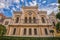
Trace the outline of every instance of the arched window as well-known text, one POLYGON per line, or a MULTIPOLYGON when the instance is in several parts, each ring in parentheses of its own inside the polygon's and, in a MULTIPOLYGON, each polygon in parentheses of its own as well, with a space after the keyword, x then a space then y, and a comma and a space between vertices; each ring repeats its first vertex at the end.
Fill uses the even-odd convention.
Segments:
POLYGON ((37 18, 33 17, 33 23, 36 23, 36 19, 37 18))
POLYGON ((33 22, 32 21, 31 17, 29 17, 29 23, 33 22))
POLYGON ((30 27, 29 31, 29 35, 32 35, 32 31, 30 27))
POLYGON ((25 17, 25 23, 27 23, 28 19, 27 21, 27 17, 25 17))
POLYGON ((42 19, 42 23, 45 23, 45 20, 43 16, 42 19))
POLYGON ((53 22, 54 27, 55 26, 55 22, 53 22))
POLYGON ((3 22, 4 20, 5 19, 0 17, 0 22, 3 22))
POLYGON ((14 28, 13 33, 14 36, 16 32, 16 28, 14 28))
POLYGON ((24 33, 22 34, 26 35, 27 31, 25 27, 24 29, 24 33))
POLYGON ((45 34, 48 35, 47 29, 45 27, 45 34))
POLYGON ((6 20, 5 25, 8 25, 9 21, 7 21, 6 20))
POLYGON ((20 22, 19 21, 19 17, 16 18, 16 23, 20 22))
POLYGON ((37 35, 37 29, 34 29, 34 35, 37 35))

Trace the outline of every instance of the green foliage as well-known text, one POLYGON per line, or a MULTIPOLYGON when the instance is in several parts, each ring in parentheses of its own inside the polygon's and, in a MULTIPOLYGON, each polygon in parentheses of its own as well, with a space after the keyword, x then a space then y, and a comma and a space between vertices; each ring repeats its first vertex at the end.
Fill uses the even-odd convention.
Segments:
POLYGON ((1 40, 60 40, 60 37, 13 37, 9 36, 11 37, 7 36, 3 37, 5 36, 1 37, 3 39, 0 39, 1 40))
POLYGON ((0 36, 3 36, 6 32, 6 27, 0 24, 0 36))
POLYGON ((50 33, 54 33, 54 30, 50 30, 50 33))
POLYGON ((57 7, 60 8, 60 5, 57 7))
POLYGON ((58 3, 60 3, 60 0, 58 0, 58 3))
POLYGON ((60 31, 60 23, 59 21, 56 25, 56 30, 59 31, 60 31))
POLYGON ((58 7, 60 11, 60 4, 58 7))
POLYGON ((60 19, 60 13, 59 11, 56 15, 56 18, 60 19))
MULTIPOLYGON (((60 3, 60 0, 58 0, 59 5, 60 3)), ((58 7, 60 11, 60 5, 58 7)))

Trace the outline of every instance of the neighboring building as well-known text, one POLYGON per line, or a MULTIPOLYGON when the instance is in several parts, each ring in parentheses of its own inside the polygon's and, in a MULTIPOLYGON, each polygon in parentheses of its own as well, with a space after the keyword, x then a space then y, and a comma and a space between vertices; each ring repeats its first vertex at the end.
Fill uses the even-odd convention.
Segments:
POLYGON ((0 14, 0 24, 3 24, 4 20, 6 17, 7 16, 4 16, 1 12, 0 14))
POLYGON ((6 18, 4 21, 4 25, 6 26, 7 30, 6 36, 12 36, 25 37, 54 37, 52 36, 56 37, 55 36, 56 31, 54 30, 55 26, 55 25, 57 22, 56 18, 54 14, 54 12, 53 12, 49 15, 48 16, 46 11, 39 11, 37 6, 33 6, 35 7, 32 6, 30 7, 22 7, 23 11, 18 12, 14 12, 13 16, 11 17, 13 18, 6 18), (51 32, 52 31, 54 32, 51 32))
POLYGON ((3 23, 3 25, 7 26, 6 27, 6 28, 10 25, 12 18, 10 17, 6 17, 3 23))
POLYGON ((60 20, 55 18, 57 17, 56 16, 53 12, 49 15, 51 20, 54 27, 55 35, 55 37, 60 37, 60 32, 57 31, 55 26, 56 26, 57 23, 60 22, 60 20))

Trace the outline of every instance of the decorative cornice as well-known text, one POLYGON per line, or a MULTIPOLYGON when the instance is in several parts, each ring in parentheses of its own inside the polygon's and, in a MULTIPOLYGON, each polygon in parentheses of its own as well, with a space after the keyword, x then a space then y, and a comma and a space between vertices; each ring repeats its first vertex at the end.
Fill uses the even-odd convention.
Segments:
POLYGON ((38 9, 38 6, 28 6, 30 7, 26 6, 21 7, 24 9, 38 9))
POLYGON ((9 25, 9 27, 33 27, 31 26, 36 27, 49 27, 53 25, 9 25))

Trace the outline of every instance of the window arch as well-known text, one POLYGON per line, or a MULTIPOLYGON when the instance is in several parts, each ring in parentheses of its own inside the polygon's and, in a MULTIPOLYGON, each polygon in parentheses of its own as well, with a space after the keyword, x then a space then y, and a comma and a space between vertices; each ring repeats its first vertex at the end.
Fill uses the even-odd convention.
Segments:
POLYGON ((42 19, 42 23, 45 23, 45 21, 44 17, 40 18, 42 19))
POLYGON ((26 16, 25 18, 25 22, 26 24, 28 20, 26 16))
POLYGON ((37 35, 37 29, 35 27, 34 31, 34 35, 37 35))
POLYGON ((16 28, 14 28, 13 33, 14 36, 16 32, 16 28))
POLYGON ((32 22, 32 18, 30 16, 29 18, 29 23, 31 23, 32 22))
POLYGON ((8 25, 9 21, 7 21, 6 20, 5 25, 8 25))
POLYGON ((16 23, 20 22, 19 21, 19 17, 16 18, 16 23))
POLYGON ((33 17, 33 23, 36 23, 36 17, 33 17))
POLYGON ((27 31, 26 27, 25 29, 24 27, 24 33, 22 34, 26 35, 27 31))
POLYGON ((43 30, 45 30, 45 34, 48 35, 48 32, 46 28, 43 30))
POLYGON ((35 12, 31 10, 28 10, 27 13, 26 11, 24 16, 25 16, 24 22, 25 21, 26 24, 27 22, 30 23, 36 23, 36 18, 35 17, 37 16, 35 12))
POLYGON ((32 35, 32 30, 33 29, 29 28, 29 35, 32 35))
POLYGON ((53 22, 53 26, 55 26, 55 22, 53 22))

